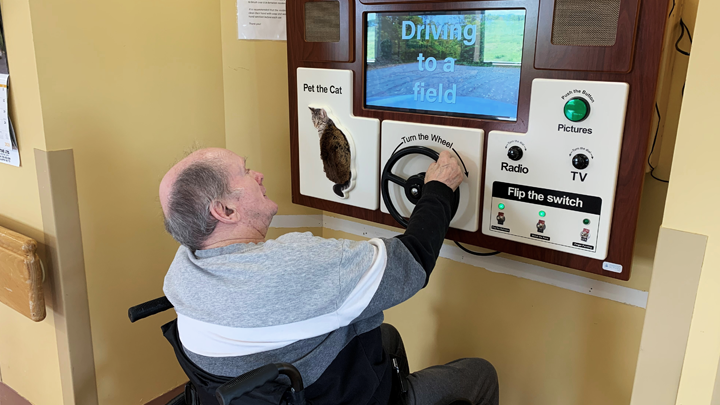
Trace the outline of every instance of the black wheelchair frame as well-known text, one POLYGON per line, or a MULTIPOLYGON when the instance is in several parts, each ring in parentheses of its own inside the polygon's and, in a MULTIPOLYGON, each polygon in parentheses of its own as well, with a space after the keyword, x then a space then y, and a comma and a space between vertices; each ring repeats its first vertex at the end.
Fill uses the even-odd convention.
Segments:
MULTIPOLYGON (((237 399, 259 387, 274 380, 281 374, 288 376, 291 384, 288 400, 288 405, 309 405, 305 398, 303 381, 300 372, 290 363, 275 363, 263 366, 239 376, 220 386, 215 392, 219 405, 229 405, 233 400, 237 399)), ((132 323, 137 321, 173 308, 172 303, 164 296, 129 308, 128 317, 132 323)), ((183 393, 172 399, 167 405, 201 405, 194 393, 195 388, 188 382, 183 393)), ((469 401, 457 400, 448 405, 472 405, 469 401)))
MULTIPOLYGON (((266 365, 241 375, 220 386, 215 392, 219 405, 228 405, 234 400, 269 382, 274 380, 281 374, 288 376, 291 382, 288 405, 306 405, 303 382, 300 372, 290 363, 275 363, 266 365)), ((129 308, 128 317, 132 323, 137 321, 173 308, 172 304, 165 296, 129 308)), ((167 405, 200 405, 194 393, 194 387, 188 382, 183 393, 172 399, 167 405)))

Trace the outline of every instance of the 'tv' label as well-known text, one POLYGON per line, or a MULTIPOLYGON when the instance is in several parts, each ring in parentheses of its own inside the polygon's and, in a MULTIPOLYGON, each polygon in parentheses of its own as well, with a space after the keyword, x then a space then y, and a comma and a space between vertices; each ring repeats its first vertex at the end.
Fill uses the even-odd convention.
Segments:
POLYGON ((582 183, 583 182, 584 182, 589 174, 585 173, 584 174, 581 172, 572 171, 573 179, 573 181, 577 181, 578 177, 582 183))

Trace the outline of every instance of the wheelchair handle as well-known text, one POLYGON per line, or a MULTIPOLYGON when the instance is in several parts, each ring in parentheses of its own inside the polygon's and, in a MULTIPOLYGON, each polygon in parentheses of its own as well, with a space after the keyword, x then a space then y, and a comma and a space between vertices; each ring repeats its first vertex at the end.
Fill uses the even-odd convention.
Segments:
POLYGON ((274 363, 256 369, 237 377, 222 385, 216 391, 216 397, 221 405, 227 405, 233 400, 240 397, 265 384, 276 379, 280 373, 286 375, 291 379, 291 384, 294 394, 301 394, 304 389, 302 378, 298 370, 292 365, 288 363, 274 363))
POLYGON ((129 308, 128 315, 131 322, 135 322, 139 320, 173 308, 173 306, 167 298, 164 296, 129 308))

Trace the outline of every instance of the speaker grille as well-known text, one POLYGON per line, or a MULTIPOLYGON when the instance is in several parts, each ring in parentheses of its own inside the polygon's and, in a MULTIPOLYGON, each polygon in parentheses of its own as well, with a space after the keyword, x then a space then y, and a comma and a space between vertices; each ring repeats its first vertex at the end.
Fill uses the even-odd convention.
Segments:
POLYGON ((327 1, 325 2, 309 2, 305 3, 305 42, 340 42, 340 12, 339 1, 327 1))
POLYGON ((552 43, 556 45, 581 46, 613 46, 616 40, 620 6, 621 0, 556 0, 555 5, 552 38, 552 43))

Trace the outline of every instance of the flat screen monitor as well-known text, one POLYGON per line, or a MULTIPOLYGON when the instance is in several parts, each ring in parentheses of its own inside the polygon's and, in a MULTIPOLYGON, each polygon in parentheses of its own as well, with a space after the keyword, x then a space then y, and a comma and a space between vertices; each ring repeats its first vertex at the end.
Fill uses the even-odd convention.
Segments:
POLYGON ((366 13, 365 108, 374 109, 511 121, 516 121, 525 23, 525 10, 479 10, 475 11, 450 11, 419 13, 366 13))

